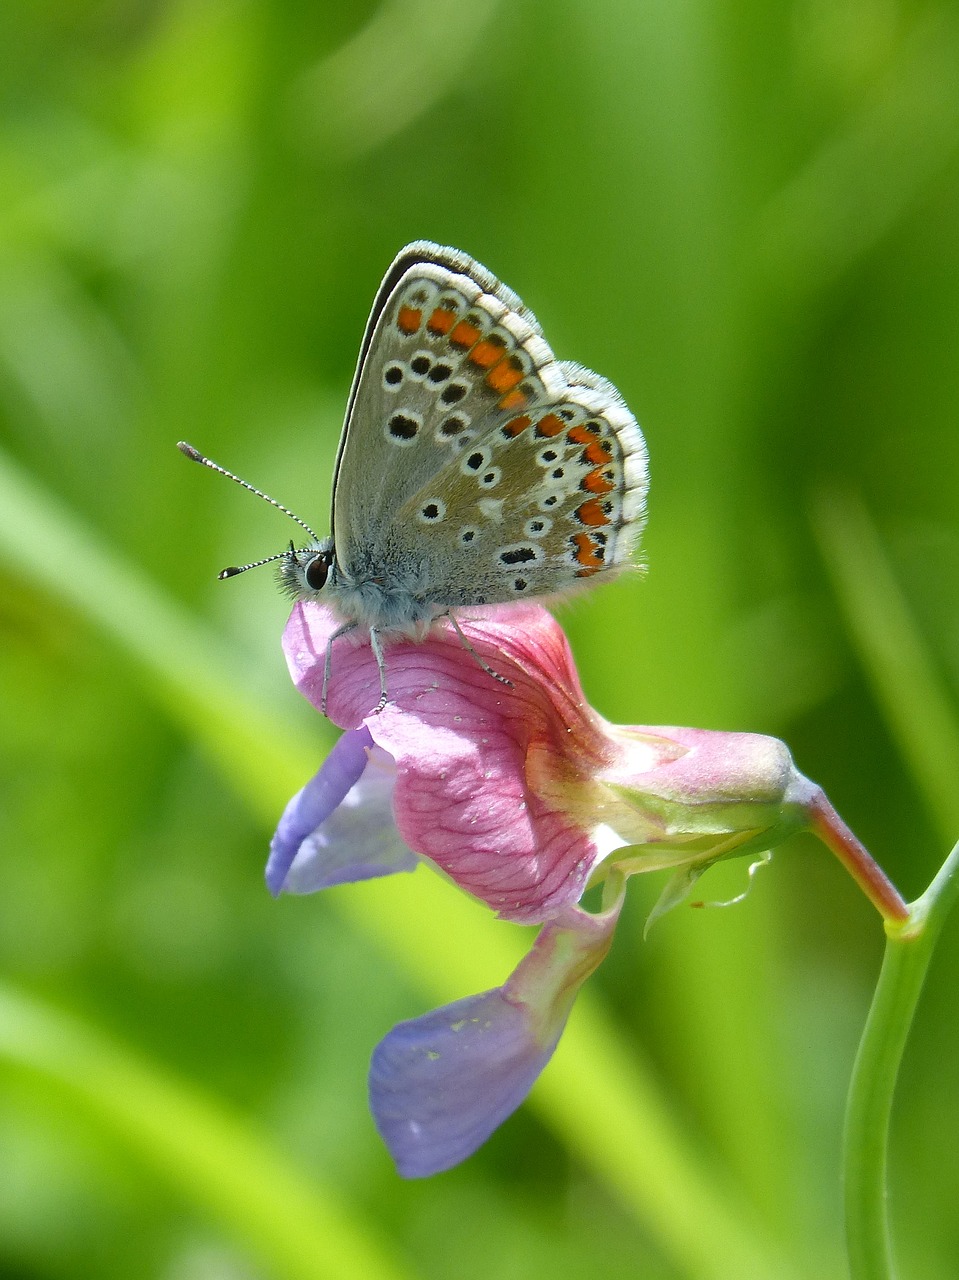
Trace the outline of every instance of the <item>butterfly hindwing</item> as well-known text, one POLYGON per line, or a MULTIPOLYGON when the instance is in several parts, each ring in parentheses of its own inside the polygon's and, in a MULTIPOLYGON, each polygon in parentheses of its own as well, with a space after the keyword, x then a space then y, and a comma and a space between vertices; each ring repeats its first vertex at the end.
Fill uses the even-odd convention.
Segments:
POLYGON ((434 476, 397 514, 397 522, 408 531, 405 536, 432 564, 452 546, 446 573, 449 603, 505 602, 525 596, 552 596, 584 584, 584 580, 628 563, 640 531, 646 487, 646 457, 629 411, 608 385, 585 370, 575 369, 575 377, 583 379, 553 401, 533 405, 519 414, 499 414, 493 425, 434 476))

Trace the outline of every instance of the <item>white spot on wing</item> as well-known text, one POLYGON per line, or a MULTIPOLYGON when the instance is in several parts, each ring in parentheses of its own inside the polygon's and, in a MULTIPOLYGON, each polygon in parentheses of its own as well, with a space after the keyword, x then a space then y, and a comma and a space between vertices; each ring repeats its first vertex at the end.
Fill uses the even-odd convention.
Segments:
POLYGON ((480 511, 486 519, 492 522, 499 523, 503 522, 503 513, 504 499, 483 498, 477 504, 480 511))

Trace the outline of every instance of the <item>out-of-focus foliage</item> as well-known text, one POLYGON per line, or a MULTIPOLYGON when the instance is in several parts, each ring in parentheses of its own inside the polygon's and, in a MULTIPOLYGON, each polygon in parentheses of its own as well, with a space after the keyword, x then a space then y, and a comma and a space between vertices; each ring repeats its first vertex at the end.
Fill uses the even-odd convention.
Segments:
MULTIPOLYGON (((628 1170, 645 1162, 641 1136, 627 1127, 593 1159, 583 1154, 634 1067, 736 1221, 736 1238, 816 1279, 842 1275, 838 1147, 844 1091, 882 945, 878 917, 813 841, 794 840, 736 909, 673 912, 642 942, 643 917, 660 886, 635 884, 613 952, 594 980, 582 1025, 587 1089, 559 1098, 572 1058, 466 1166, 425 1184, 399 1182, 366 1114, 365 1073, 370 1048, 395 1021, 468 991, 450 919, 429 914, 430 889, 363 885, 272 903, 260 880, 270 818, 332 740, 288 685, 278 643, 286 608, 267 571, 217 585, 216 568, 280 550, 290 531, 282 516, 185 463, 172 446, 185 437, 324 528, 332 460, 362 325, 381 273, 402 243, 422 236, 459 246, 489 265, 533 306, 558 354, 597 368, 620 387, 646 430, 653 465, 646 574, 598 590, 564 614, 590 697, 611 720, 759 730, 782 735, 909 898, 921 893, 959 829, 959 790, 932 806, 913 764, 929 708, 917 704, 911 730, 873 693, 822 554, 850 492, 863 502, 945 699, 937 713, 954 727, 959 663, 959 9, 935 0, 803 0, 681 4, 392 0, 381 5, 277 0, 15 0, 0 6, 0 763, 0 1274, 39 1280, 81 1275, 197 1280, 297 1275, 741 1277, 723 1250, 728 1221, 689 1196, 689 1236, 717 1240, 714 1252, 682 1248, 664 1205, 682 1203, 680 1175, 662 1158, 657 1189, 630 1195, 628 1170), (423 951, 390 925, 391 911, 415 917, 423 951), (596 1053, 595 1014, 615 1038, 615 1052, 596 1053)), ((958 943, 955 926, 942 940, 907 1058, 892 1140, 892 1217, 905 1275, 945 1280, 959 1271, 958 943)), ((468 960, 494 986, 510 963, 493 942, 468 960)), ((716 899, 739 892, 746 869, 734 865, 705 886, 716 899)))

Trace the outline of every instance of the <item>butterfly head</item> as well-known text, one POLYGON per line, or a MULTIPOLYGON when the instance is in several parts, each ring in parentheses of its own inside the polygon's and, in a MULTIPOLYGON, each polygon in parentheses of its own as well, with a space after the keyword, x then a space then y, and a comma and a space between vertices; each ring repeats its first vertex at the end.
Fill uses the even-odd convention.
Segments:
POLYGON ((319 600, 328 581, 334 564, 333 538, 327 538, 305 548, 297 549, 292 542, 289 549, 278 558, 278 578, 282 589, 294 599, 319 600))

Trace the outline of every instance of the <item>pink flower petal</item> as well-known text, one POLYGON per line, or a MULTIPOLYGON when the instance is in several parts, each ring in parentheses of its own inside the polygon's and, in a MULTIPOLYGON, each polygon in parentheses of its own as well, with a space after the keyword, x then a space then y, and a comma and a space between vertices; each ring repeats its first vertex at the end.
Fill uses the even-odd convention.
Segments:
MULTIPOLYGON (((374 741, 392 756, 398 768, 393 810, 401 835, 412 849, 436 863, 462 887, 511 920, 538 922, 578 899, 600 854, 588 828, 570 818, 569 797, 560 787, 554 799, 529 784, 527 758, 537 754, 587 786, 593 773, 614 758, 602 722, 585 703, 563 632, 545 610, 532 605, 456 612, 459 625, 483 659, 514 686, 509 689, 482 669, 445 619, 437 622, 423 642, 400 639, 385 642, 389 703, 379 715, 368 715, 379 698, 379 675, 367 638, 352 632, 334 641, 328 711, 334 721, 348 728, 365 721, 374 741)), ((326 645, 337 624, 329 609, 298 603, 291 616, 283 642, 294 680, 306 697, 320 706, 326 645)))

